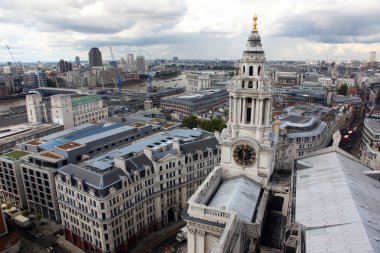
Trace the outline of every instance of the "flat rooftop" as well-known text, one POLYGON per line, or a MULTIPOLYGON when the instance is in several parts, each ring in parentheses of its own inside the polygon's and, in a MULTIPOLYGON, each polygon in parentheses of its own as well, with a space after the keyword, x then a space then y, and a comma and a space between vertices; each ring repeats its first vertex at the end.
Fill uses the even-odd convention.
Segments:
POLYGON ((53 152, 47 151, 39 153, 39 157, 40 156, 48 158, 53 159, 55 160, 64 158, 64 157, 57 154, 53 152))
POLYGON ((67 143, 66 143, 62 145, 57 146, 58 148, 66 150, 74 149, 83 145, 80 144, 72 141, 67 143))
POLYGON ((17 159, 18 159, 24 156, 29 154, 30 153, 25 151, 19 150, 13 150, 13 151, 6 153, 2 154, 1 156, 6 158, 17 159))
POLYGON ((50 135, 41 138, 45 143, 38 145, 41 149, 46 150, 53 149, 56 147, 58 147, 66 150, 78 147, 97 140, 120 133, 126 132, 135 129, 135 127, 130 126, 120 123, 105 123, 103 124, 86 124, 75 127, 50 135))
POLYGON ((309 122, 311 119, 311 117, 307 117, 295 115, 290 115, 280 120, 287 121, 288 121, 292 123, 298 123, 300 124, 309 122))
POLYGON ((39 132, 50 129, 56 128, 62 126, 55 124, 34 124, 27 123, 23 124, 19 124, 7 127, 4 127, 0 128, 0 145, 20 139, 21 139, 39 132))
POLYGON ((85 166, 90 166, 99 170, 105 170, 109 168, 113 167, 114 161, 114 157, 119 157, 127 155, 131 153, 135 153, 142 152, 144 148, 150 146, 152 147, 170 143, 175 138, 180 139, 185 142, 188 142, 196 140, 200 138, 204 132, 198 129, 175 129, 170 131, 158 133, 154 135, 149 136, 143 139, 133 142, 132 144, 120 149, 115 149, 105 154, 95 158, 89 160, 85 162, 85 166))
POLYGON ((376 134, 380 133, 380 117, 370 117, 372 116, 365 118, 364 122, 366 126, 370 129, 376 134))

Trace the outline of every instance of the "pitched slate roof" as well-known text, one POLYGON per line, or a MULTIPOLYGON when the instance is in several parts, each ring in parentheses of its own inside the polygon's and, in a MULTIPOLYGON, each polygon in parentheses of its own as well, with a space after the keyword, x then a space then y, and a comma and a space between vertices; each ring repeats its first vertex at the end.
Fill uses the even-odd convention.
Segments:
POLYGON ((214 149, 219 144, 218 140, 214 137, 209 137, 211 138, 207 138, 189 143, 183 144, 181 145, 180 149, 186 153, 195 153, 197 150, 204 151, 207 149, 205 148, 210 148, 214 149))
POLYGON ((59 169, 59 173, 65 176, 70 176, 76 180, 83 181, 88 185, 93 187, 97 189, 104 189, 110 187, 119 181, 121 176, 126 176, 125 172, 118 168, 114 168, 111 170, 100 174, 83 168, 72 164, 69 164, 59 169))
POLYGON ((126 167, 128 171, 132 174, 135 170, 136 171, 140 173, 140 175, 144 176, 145 174, 144 165, 147 166, 153 167, 153 163, 152 162, 145 154, 141 154, 141 155, 130 158, 126 160, 126 167))

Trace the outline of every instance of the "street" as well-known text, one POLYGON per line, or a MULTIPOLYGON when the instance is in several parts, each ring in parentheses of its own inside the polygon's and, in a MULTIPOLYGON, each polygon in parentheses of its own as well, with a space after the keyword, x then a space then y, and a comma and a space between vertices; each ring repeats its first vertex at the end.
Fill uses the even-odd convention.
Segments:
POLYGON ((176 240, 176 234, 178 233, 175 233, 163 241, 158 244, 154 246, 148 251, 146 252, 153 253, 163 253, 180 252, 187 247, 187 242, 185 241, 181 242, 181 243, 176 240))
POLYGON ((22 228, 14 224, 12 220, 9 221, 9 223, 16 227, 19 234, 21 238, 23 238, 20 253, 43 252, 48 252, 48 248, 51 247, 50 252, 59 253, 66 253, 68 252, 57 244, 57 239, 58 239, 57 235, 52 234, 50 235, 44 235, 34 228, 22 228))

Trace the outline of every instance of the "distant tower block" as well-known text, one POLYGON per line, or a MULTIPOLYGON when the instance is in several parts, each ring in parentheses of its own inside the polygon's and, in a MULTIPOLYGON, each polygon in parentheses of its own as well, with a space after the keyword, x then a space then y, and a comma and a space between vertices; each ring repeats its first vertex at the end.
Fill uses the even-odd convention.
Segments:
POLYGON ((376 60, 376 52, 374 51, 370 51, 372 52, 369 52, 368 62, 370 63, 374 63, 376 60))
POLYGON ((144 109, 145 111, 149 110, 153 108, 153 101, 151 100, 145 100, 144 103, 144 109))

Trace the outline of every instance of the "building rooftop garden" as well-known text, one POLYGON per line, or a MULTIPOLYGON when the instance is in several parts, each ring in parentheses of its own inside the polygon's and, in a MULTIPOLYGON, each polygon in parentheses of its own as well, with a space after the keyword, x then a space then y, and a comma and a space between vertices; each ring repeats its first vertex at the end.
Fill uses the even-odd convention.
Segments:
POLYGON ((30 153, 25 151, 19 150, 13 150, 13 151, 6 153, 2 154, 2 158, 3 157, 14 159, 19 159, 19 158, 29 154, 30 153))

